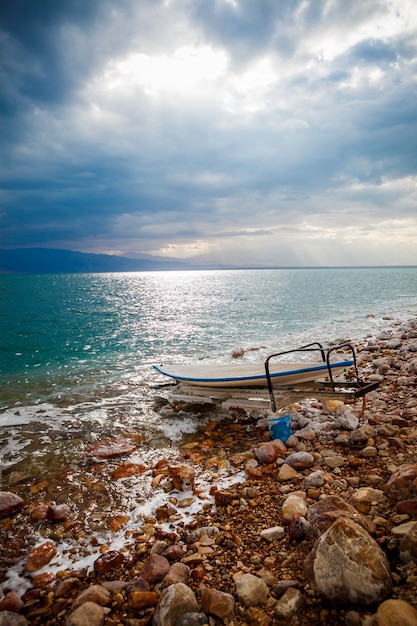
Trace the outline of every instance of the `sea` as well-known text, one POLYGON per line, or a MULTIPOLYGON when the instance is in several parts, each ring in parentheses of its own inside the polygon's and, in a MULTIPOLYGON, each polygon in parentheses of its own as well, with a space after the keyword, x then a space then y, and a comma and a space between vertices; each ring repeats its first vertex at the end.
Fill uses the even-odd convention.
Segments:
MULTIPOLYGON (((32 502, 36 498, 70 505, 92 533, 105 535, 108 516, 113 512, 128 513, 130 528, 137 528, 167 496, 152 485, 152 472, 118 481, 97 480, 85 455, 86 445, 134 436, 141 443, 129 460, 152 467, 162 456, 170 461, 178 460, 181 446, 192 440, 193 435, 210 416, 203 413, 163 414, 154 402, 169 381, 156 372, 152 364, 233 363, 238 353, 241 361, 264 361, 267 355, 315 342, 327 345, 347 341, 360 343, 417 316, 417 267, 325 268, 173 271, 91 274, 0 275, 0 490, 15 492, 32 502), (47 494, 41 491, 47 482, 47 494)), ((56 568, 68 566, 68 553, 79 563, 91 564, 92 546, 84 546, 81 554, 67 538, 61 541, 56 568)), ((109 547, 123 544, 126 528, 105 539, 109 547)), ((32 525, 33 545, 45 541, 45 531, 32 525)), ((7 580, 20 576, 24 569, 22 564, 3 573, 7 580)), ((218 480, 239 480, 232 472, 219 472, 218 480)), ((196 512, 192 504, 182 509, 182 516, 196 512)))

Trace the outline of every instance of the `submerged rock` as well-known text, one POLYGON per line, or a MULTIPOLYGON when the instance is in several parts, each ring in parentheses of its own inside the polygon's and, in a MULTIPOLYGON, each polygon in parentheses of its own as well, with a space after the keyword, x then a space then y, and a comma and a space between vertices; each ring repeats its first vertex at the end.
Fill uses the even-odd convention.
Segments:
POLYGON ((12 514, 22 509, 25 505, 25 501, 19 496, 11 492, 0 491, 0 517, 4 517, 12 514))

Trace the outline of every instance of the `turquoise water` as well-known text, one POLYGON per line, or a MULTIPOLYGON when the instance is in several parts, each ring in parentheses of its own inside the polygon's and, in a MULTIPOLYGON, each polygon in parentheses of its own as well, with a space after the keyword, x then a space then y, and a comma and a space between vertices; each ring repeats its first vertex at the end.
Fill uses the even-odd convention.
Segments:
POLYGON ((204 358, 224 361, 237 346, 263 346, 274 351, 280 345, 299 344, 316 328, 315 340, 325 341, 336 325, 350 321, 349 333, 363 329, 367 314, 396 314, 417 303, 417 268, 340 268, 336 269, 299 269, 130 273, 117 274, 33 275, 0 276, 1 326, 0 351, 0 380, 2 387, 2 404, 18 401, 24 397, 33 400, 46 397, 54 389, 68 390, 81 386, 91 387, 133 377, 137 380, 150 381, 152 362, 193 360, 204 358))

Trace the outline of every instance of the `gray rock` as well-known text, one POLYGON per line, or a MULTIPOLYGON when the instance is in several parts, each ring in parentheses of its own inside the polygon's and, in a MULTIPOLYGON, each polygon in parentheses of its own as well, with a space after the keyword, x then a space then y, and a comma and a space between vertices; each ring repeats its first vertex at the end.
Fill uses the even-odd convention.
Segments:
POLYGON ((72 606, 73 610, 77 608, 86 602, 93 602, 102 606, 106 606, 109 602, 111 597, 110 591, 104 587, 100 585, 92 585, 80 593, 74 601, 72 606))
POLYGON ((261 531, 260 536, 264 539, 269 542, 273 542, 273 541, 282 539, 284 537, 285 533, 285 529, 281 526, 276 526, 270 528, 264 529, 261 531))
POLYGON ((344 604, 349 603, 364 605, 369 605, 384 600, 392 589, 392 580, 389 565, 385 555, 369 534, 358 524, 346 517, 342 517, 334 522, 330 528, 322 535, 307 558, 304 565, 305 572, 309 579, 314 582, 318 592, 328 600, 344 604))
POLYGON ((187 613, 184 615, 177 621, 175 626, 203 626, 209 623, 207 616, 203 613, 191 612, 193 613, 187 613))
POLYGON ((325 480, 324 478, 325 474, 323 470, 316 470, 306 477, 304 481, 304 485, 305 489, 307 489, 311 487, 315 487, 315 488, 323 486, 325 480))
POLYGON ((103 607, 93 602, 85 602, 80 606, 66 619, 65 626, 103 626, 106 613, 103 607))
POLYGON ((404 536, 402 537, 399 548, 400 558, 403 563, 408 563, 412 561, 417 562, 417 522, 415 522, 404 536))
POLYGON ((183 583, 177 583, 167 587, 161 592, 153 619, 152 626, 176 626, 179 619, 188 613, 199 613, 199 608, 195 596, 192 590, 183 583))
POLYGON ((359 424, 358 417, 349 411, 345 410, 339 414, 337 411, 337 416, 334 423, 335 427, 339 429, 347 430, 352 431, 358 428, 359 424))
POLYGON ((269 594, 269 589, 266 583, 258 577, 252 574, 247 573, 238 578, 235 583, 237 596, 240 602, 246 607, 255 606, 260 606, 265 605, 269 594))
POLYGON ((315 462, 314 456, 307 452, 294 452, 289 455, 285 460, 285 464, 286 463, 298 471, 302 470, 307 469, 313 466, 315 462))
POLYGON ((28 622, 25 617, 14 612, 8 611, 0 611, 0 626, 28 626, 28 622))

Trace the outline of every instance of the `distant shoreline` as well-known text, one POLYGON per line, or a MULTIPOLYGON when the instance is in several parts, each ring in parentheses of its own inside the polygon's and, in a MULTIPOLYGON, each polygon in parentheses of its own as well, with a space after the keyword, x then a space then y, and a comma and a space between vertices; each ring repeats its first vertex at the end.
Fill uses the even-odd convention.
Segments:
POLYGON ((417 265, 377 265, 303 266, 257 265, 241 266, 214 264, 200 264, 172 258, 157 257, 153 259, 148 255, 144 258, 131 258, 113 255, 86 253, 68 250, 41 248, 16 248, 14 249, 0 249, 0 275, 51 274, 74 274, 167 271, 193 271, 210 270, 214 271, 225 270, 270 270, 343 269, 379 269, 390 268, 407 269, 417 268, 417 265))

